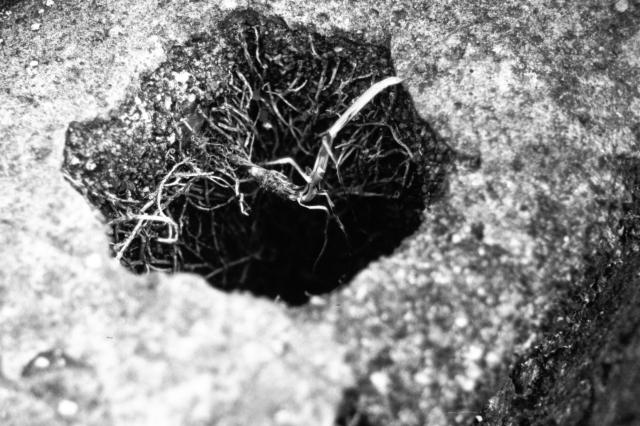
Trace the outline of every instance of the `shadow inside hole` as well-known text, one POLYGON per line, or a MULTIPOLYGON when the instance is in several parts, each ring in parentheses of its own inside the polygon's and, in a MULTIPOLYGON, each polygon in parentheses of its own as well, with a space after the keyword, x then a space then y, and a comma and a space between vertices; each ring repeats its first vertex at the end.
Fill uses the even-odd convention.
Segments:
POLYGON ((141 79, 141 89, 128 98, 110 118, 69 125, 63 170, 69 181, 105 214, 113 230, 113 248, 124 264, 135 272, 162 271, 190 271, 203 275, 216 287, 229 290, 242 289, 297 305, 305 303, 311 295, 329 292, 349 280, 369 262, 392 251, 419 226, 426 203, 440 196, 450 155, 416 111, 407 92, 399 84, 380 93, 340 132, 333 146, 335 155, 345 154, 337 170, 332 161, 320 185, 335 205, 330 216, 328 202, 318 195, 304 207, 295 201, 304 188, 304 181, 291 166, 264 166, 271 161, 289 157, 308 171, 314 165, 321 135, 372 84, 395 73, 389 47, 338 36, 325 37, 303 27, 290 28, 280 20, 244 10, 231 13, 216 34, 201 35, 171 50, 168 61, 141 79), (255 168, 283 177, 290 191, 252 178, 250 171, 255 168), (177 223, 177 242, 167 243, 167 220, 177 223), (213 83, 209 77, 217 65, 229 78, 213 83))
MULTIPOLYGON (((322 211, 310 210, 270 193, 263 193, 254 201, 251 216, 242 215, 236 205, 231 204, 211 215, 189 208, 182 238, 183 265, 201 265, 204 259, 226 258, 230 261, 225 265, 205 265, 191 269, 206 277, 222 288, 240 288, 273 298, 279 297, 293 305, 305 303, 310 295, 327 293, 346 282, 369 262, 383 254, 388 254, 420 224, 423 202, 422 191, 393 200, 374 198, 347 197, 335 200, 335 209, 346 229, 346 234, 322 211), (201 247, 198 254, 188 249, 206 234, 216 236, 217 241, 209 247, 201 247)), ((182 202, 176 202, 176 208, 182 208, 182 202)))

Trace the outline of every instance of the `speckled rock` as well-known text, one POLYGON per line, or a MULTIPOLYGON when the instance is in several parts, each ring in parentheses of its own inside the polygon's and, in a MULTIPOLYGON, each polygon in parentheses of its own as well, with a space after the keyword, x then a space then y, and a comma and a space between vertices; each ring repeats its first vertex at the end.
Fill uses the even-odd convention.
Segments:
POLYGON ((188 3, 178 6, 148 2, 83 3, 58 1, 54 2, 24 2, 0 16, 0 143, 2 150, 0 165, 0 244, 2 252, 0 264, 0 424, 163 425, 269 425, 332 424, 342 392, 352 380, 330 326, 291 319, 283 306, 242 294, 225 294, 211 289, 198 277, 184 275, 176 277, 134 277, 108 257, 106 232, 96 214, 63 179, 60 169, 65 132, 70 121, 91 118, 105 113, 121 100, 138 73, 161 62, 165 44, 172 44, 214 21, 222 12, 214 5, 188 3))
MULTIPOLYGON (((629 2, 624 10, 594 2, 453 2, 403 6, 405 21, 394 39, 401 76, 406 76, 420 110, 437 131, 460 155, 457 169, 450 177, 449 198, 429 209, 423 228, 394 255, 369 268, 341 295, 339 317, 361 381, 368 384, 362 403, 368 413, 382 424, 407 425, 482 422, 493 424, 612 424, 624 417, 616 413, 616 399, 637 397, 611 373, 638 366, 633 357, 635 344, 624 352, 620 349, 635 341, 637 325, 638 205, 638 71, 638 3, 629 2), (483 400, 498 393, 483 410, 483 400)), ((625 418, 638 420, 630 406, 625 418)))
MULTIPOLYGON (((328 2, 321 4, 291 0, 252 2, 256 7, 295 23, 313 23, 321 32, 336 27, 378 40, 390 37, 397 67, 423 116, 458 154, 445 197, 428 208, 422 228, 392 255, 369 266, 345 290, 295 312, 243 295, 221 295, 193 277, 134 278, 107 259, 104 231, 84 201, 65 184, 58 171, 67 122, 103 115, 120 101, 132 79, 161 60, 164 47, 217 20, 222 12, 211 2, 132 2, 28 4, 0 22, 0 62, 7 65, 0 73, 0 213, 1 256, 0 281, 0 323, 4 378, 0 390, 17 403, 0 405, 0 418, 16 424, 31 416, 45 424, 67 421, 63 415, 72 411, 65 395, 38 397, 21 376, 22 368, 40 352, 58 348, 88 366, 86 384, 95 398, 76 402, 83 419, 103 418, 115 424, 324 424, 332 421, 341 389, 352 384, 343 362, 350 364, 356 379, 342 417, 380 425, 515 424, 616 424, 637 422, 638 328, 638 207, 640 120, 638 27, 640 8, 638 1, 538 1, 328 2)), ((235 7, 237 2, 224 1, 221 8, 235 7)))

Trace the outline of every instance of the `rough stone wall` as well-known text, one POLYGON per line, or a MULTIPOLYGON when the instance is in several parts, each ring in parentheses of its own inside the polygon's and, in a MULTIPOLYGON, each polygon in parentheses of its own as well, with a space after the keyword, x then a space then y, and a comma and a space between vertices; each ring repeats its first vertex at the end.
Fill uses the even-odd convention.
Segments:
POLYGON ((513 424, 636 424, 638 349, 638 192, 640 5, 637 1, 532 1, 328 2, 321 4, 288 0, 253 3, 254 7, 329 32, 333 26, 377 40, 390 36, 397 67, 421 114, 458 154, 445 197, 426 211, 423 226, 391 255, 368 266, 348 287, 303 309, 293 310, 245 295, 216 293, 195 276, 131 277, 109 258, 101 221, 63 180, 59 170, 67 123, 102 115, 118 104, 141 71, 158 65, 167 47, 214 23, 236 3, 146 1, 24 2, 0 15, 0 251, 0 339, 3 377, 0 381, 0 420, 10 424, 152 424, 331 424, 344 388, 352 387, 351 404, 342 408, 380 425, 513 424), (43 352, 58 347, 82 367, 58 367, 24 375, 22 369, 43 352))

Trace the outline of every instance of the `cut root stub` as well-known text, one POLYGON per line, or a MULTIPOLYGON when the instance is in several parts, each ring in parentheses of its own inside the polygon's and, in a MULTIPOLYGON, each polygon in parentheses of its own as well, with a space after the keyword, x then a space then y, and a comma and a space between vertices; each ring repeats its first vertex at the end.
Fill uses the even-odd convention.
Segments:
POLYGON ((191 271, 203 275, 217 288, 247 290, 294 304, 304 303, 311 295, 329 292, 347 281, 370 261, 390 252, 420 224, 424 204, 441 192, 449 155, 416 111, 408 94, 400 84, 391 84, 371 99, 338 133, 322 155, 322 136, 370 86, 395 74, 389 48, 340 35, 323 36, 303 27, 289 28, 283 21, 248 10, 233 11, 220 27, 172 48, 165 63, 142 77, 140 86, 107 118, 69 125, 63 170, 69 181, 103 212, 112 228, 112 249, 122 263, 137 272, 160 271, 191 271), (331 157, 319 173, 317 160, 328 151, 331 157))

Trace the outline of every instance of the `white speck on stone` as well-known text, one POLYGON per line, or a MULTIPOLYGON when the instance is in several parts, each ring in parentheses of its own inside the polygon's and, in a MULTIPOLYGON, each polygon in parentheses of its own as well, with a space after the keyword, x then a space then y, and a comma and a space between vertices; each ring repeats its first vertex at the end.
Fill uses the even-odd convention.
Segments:
POLYGON ((438 284, 439 285, 446 285, 452 282, 452 279, 450 271, 445 270, 441 267, 440 269, 433 272, 431 277, 434 283, 438 284))
POLYGON ((497 408, 499 400, 497 396, 493 396, 495 397, 490 398, 487 404, 487 406, 490 410, 494 410, 497 408))
POLYGON ((115 25, 109 29, 108 32, 109 37, 116 37, 122 34, 124 30, 125 29, 121 26, 119 25, 115 25))
POLYGON ((475 383, 477 383, 482 376, 483 375, 483 371, 481 367, 477 364, 476 363, 472 363, 467 367, 466 374, 469 380, 473 381, 474 382, 474 386, 475 388, 475 383))
POLYGON ((623 12, 627 11, 628 7, 629 7, 628 0, 618 0, 615 4, 615 10, 622 13, 623 12))
POLYGON ((498 90, 503 93, 508 91, 513 83, 513 76, 512 65, 511 61, 504 61, 500 63, 500 69, 497 75, 496 80, 498 90))
POLYGON ((224 9, 232 9, 237 7, 238 5, 237 1, 233 0, 223 0, 220 5, 221 8, 224 9))
POLYGON ((369 378, 371 382, 380 394, 385 395, 388 393, 389 381, 390 381, 388 376, 385 372, 378 371, 371 374, 369 378))
POLYGON ((85 169, 89 171, 94 171, 97 166, 94 161, 89 160, 85 165, 85 169))
POLYGON ((84 262, 86 267, 90 269, 98 269, 102 264, 102 255, 101 257, 98 253, 94 253, 86 257, 85 262, 84 262))
POLYGON ((367 298, 369 294, 369 292, 366 286, 362 285, 360 285, 356 290, 354 295, 354 299, 359 302, 364 302, 367 298))
POLYGON ((45 6, 50 7, 54 6, 55 4, 53 0, 46 0, 45 2, 45 6))
POLYGON ((430 385, 433 381, 432 375, 433 373, 431 370, 427 369, 423 369, 414 375, 414 381, 418 384, 422 386, 426 386, 430 385))
POLYGON ((470 392, 474 390, 476 384, 475 380, 472 379, 463 375, 456 375, 455 380, 463 391, 468 392, 470 392))
POLYGON ((472 361, 477 361, 481 359, 483 355, 483 351, 484 352, 482 347, 478 345, 471 345, 468 350, 466 358, 472 361))
POLYGON ((456 35, 449 36, 445 41, 445 45, 449 48, 454 48, 460 45, 461 43, 461 39, 459 35, 455 34, 456 35))
POLYGON ((309 304, 312 306, 324 306, 327 304, 327 300, 325 298, 318 296, 314 296, 316 295, 312 296, 311 296, 309 300, 309 304))
POLYGON ((400 424, 418 424, 419 421, 417 417, 417 412, 416 414, 413 410, 407 409, 402 409, 398 414, 398 419, 399 417, 400 424))
POLYGON ((12 115, 10 115, 8 111, 4 110, 0 110, 0 126, 8 126, 14 122, 12 115))
POLYGON ((499 364, 501 360, 501 358, 498 353, 495 352, 495 351, 491 351, 486 354, 485 359, 488 365, 491 367, 495 366, 499 364))
POLYGON ((63 399, 58 403, 57 410, 60 415, 64 417, 71 417, 75 416, 78 412, 79 408, 78 404, 73 401, 67 399, 63 399))
POLYGON ((300 419, 296 415, 289 411, 284 409, 277 411, 274 417, 276 424, 281 425, 290 425, 297 424, 300 419))
POLYGON ((38 61, 34 60, 32 60, 31 62, 30 60, 29 66, 30 68, 34 68, 38 66, 39 65, 38 61))
POLYGON ((480 423, 484 421, 482 420, 484 420, 482 416, 479 415, 475 416, 475 418, 476 422, 480 423))
POLYGON ((174 78, 177 82, 181 84, 185 84, 188 82, 190 75, 191 74, 186 71, 183 71, 179 72, 174 72, 174 78))
POLYGON ((465 328, 469 323, 469 321, 467 317, 463 315, 462 315, 455 318, 454 323, 455 327, 460 328, 465 328))
POLYGON ((498 55, 502 55, 504 54, 506 50, 504 46, 500 44, 496 44, 492 49, 495 54, 498 55))
POLYGON ((473 172, 475 173, 470 173, 466 175, 466 181, 464 184, 472 186, 477 188, 485 185, 485 177, 479 172, 473 172))
POLYGON ((42 14, 44 13, 44 9, 43 8, 39 8, 41 9, 38 9, 38 14, 42 14))
POLYGON ((30 28, 31 28, 32 31, 37 31, 41 28, 41 24, 36 22, 37 23, 33 23, 30 28))
POLYGON ((49 360, 46 357, 40 356, 34 360, 34 366, 39 369, 44 369, 48 368, 51 364, 49 360))

